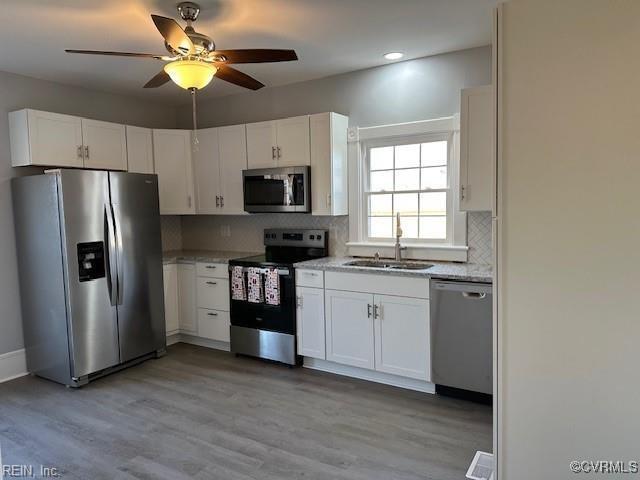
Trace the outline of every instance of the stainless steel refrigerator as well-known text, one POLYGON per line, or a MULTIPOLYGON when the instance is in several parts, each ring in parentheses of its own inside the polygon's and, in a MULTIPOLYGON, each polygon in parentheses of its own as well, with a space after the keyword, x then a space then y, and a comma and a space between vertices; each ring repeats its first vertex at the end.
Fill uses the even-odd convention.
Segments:
POLYGON ((161 241, 157 176, 116 172, 62 169, 41 175, 13 178, 12 188, 25 347, 29 372, 74 387, 83 385, 95 378, 148 358, 164 354, 166 346, 163 289, 161 241))

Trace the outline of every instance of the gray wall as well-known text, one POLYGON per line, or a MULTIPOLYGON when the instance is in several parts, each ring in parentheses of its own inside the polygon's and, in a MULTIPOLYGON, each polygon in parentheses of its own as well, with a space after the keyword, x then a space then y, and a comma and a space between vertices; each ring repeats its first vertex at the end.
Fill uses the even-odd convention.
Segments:
POLYGON ((176 118, 175 108, 163 106, 130 98, 76 88, 7 73, 0 72, 0 354, 19 349, 23 347, 15 245, 11 199, 10 180, 13 176, 38 171, 38 169, 15 169, 11 167, 8 122, 8 112, 27 107, 103 120, 142 126, 171 128, 175 126, 176 118))
MULTIPOLYGON (((351 125, 366 126, 408 122, 452 115, 460 110, 460 90, 466 87, 489 84, 491 80, 491 47, 482 47, 430 57, 304 82, 206 101, 199 104, 199 126, 207 127, 266 120, 304 114, 333 111, 349 115, 351 125)), ((345 255, 348 236, 348 221, 301 215, 260 215, 234 217, 212 216, 182 217, 182 239, 184 248, 215 248, 236 251, 262 250, 262 229, 269 227, 287 227, 302 226, 330 229, 332 254, 345 255), (221 226, 230 226, 231 237, 220 236, 221 226)), ((490 215, 471 213, 469 217, 469 261, 487 264, 491 259, 491 242, 490 215)), ((191 128, 191 107, 179 107, 178 122, 182 128, 191 128)))
MULTIPOLYGON (((350 116, 350 124, 362 127, 414 121, 451 115, 460 110, 460 90, 465 87, 485 85, 491 82, 491 47, 483 47, 386 65, 379 67, 309 81, 218 98, 198 103, 198 119, 200 128, 268 120, 290 116, 331 111, 350 116)), ((185 106, 178 109, 178 123, 181 128, 191 128, 191 106, 185 106)))

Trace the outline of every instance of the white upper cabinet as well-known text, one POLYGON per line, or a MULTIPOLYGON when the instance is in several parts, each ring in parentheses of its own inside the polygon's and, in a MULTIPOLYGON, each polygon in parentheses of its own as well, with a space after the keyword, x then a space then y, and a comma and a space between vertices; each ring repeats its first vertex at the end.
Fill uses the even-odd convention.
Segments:
POLYGON ((31 165, 69 167, 75 167, 82 168, 84 163, 82 131, 82 122, 81 118, 73 116, 27 109, 9 112, 10 137, 12 166, 26 166, 31 165))
POLYGON ((154 174, 153 153, 152 129, 132 126, 126 126, 127 158, 128 171, 136 173, 154 174))
POLYGON ((73 116, 27 109, 9 113, 10 137, 13 166, 37 165, 42 166, 88 168, 94 169, 127 170, 127 149, 125 127, 119 124, 86 119, 73 116))
POLYGON ((197 213, 208 214, 244 214, 243 201, 242 170, 247 169, 246 134, 244 125, 231 126, 198 130, 199 148, 194 154, 195 187, 197 198, 197 213))
POLYGON ((309 116, 292 117, 273 121, 253 123, 246 126, 248 168, 252 169, 259 168, 272 168, 284 166, 303 166, 310 165, 310 137, 309 116))
POLYGON ((158 176, 160 203, 160 214, 195 214, 194 189, 191 150, 191 131, 187 130, 161 129, 153 129, 153 137, 155 172, 158 176))
POLYGON ((246 133, 248 168, 252 169, 263 168, 272 168, 277 167, 277 158, 276 154, 277 148, 276 121, 268 121, 249 124, 246 125, 246 133))
POLYGON ((310 130, 309 115, 292 117, 276 121, 277 142, 276 147, 276 154, 277 166, 281 167, 286 166, 306 166, 310 165, 310 130))
POLYGON ((493 94, 491 85, 462 90, 461 101, 460 132, 460 211, 492 211, 493 171, 492 154, 493 156, 494 109, 493 94))
POLYGON ((430 340, 429 301, 425 299, 420 299, 382 295, 374 295, 375 357, 375 370, 383 372, 428 381, 430 380, 430 340))
POLYGON ((220 172, 220 205, 221 213, 226 214, 245 214, 244 209, 243 194, 242 171, 247 169, 247 153, 246 132, 245 125, 236 125, 232 126, 218 127, 220 172))
POLYGON ((82 119, 82 131, 84 150, 84 167, 92 169, 121 170, 127 170, 127 150, 125 126, 120 124, 86 119, 82 119))
POLYGON ((323 113, 310 115, 310 146, 312 210, 313 215, 335 216, 348 214, 348 177, 347 144, 348 117, 335 113, 323 113))
POLYGON ((197 133, 199 142, 197 150, 193 152, 193 157, 197 213, 208 214, 212 214, 219 213, 220 200, 219 185, 220 181, 219 168, 219 153, 218 128, 201 129, 197 133))

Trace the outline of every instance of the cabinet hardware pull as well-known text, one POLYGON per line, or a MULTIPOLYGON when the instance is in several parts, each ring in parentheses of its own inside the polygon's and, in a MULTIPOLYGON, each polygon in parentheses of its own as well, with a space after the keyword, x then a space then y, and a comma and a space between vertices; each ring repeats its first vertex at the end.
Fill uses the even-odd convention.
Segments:
POLYGON ((211 285, 217 285, 217 282, 215 282, 207 281, 206 284, 211 285))
POLYGON ((277 149, 277 157, 280 158, 281 158, 281 147, 278 146, 277 149))
POLYGON ((216 266, 212 265, 206 265, 205 268, 209 269, 213 269, 217 268, 216 266))
POLYGON ((82 146, 78 146, 77 149, 77 156, 79 159, 83 159, 83 150, 82 146))
POLYGON ((272 159, 274 159, 275 161, 276 155, 276 147, 274 146, 272 146, 272 159))
POLYGON ((217 313, 209 312, 208 311, 207 315, 212 316, 218 316, 218 314, 217 313))
POLYGON ((188 208, 191 208, 192 204, 192 199, 191 195, 188 195, 188 208))
POLYGON ((89 153, 89 146, 86 146, 84 147, 85 151, 85 156, 88 160, 90 156, 89 153))
POLYGON ((222 207, 223 209, 224 205, 224 197, 222 196, 220 196, 220 207, 222 207))
POLYGON ((303 298, 302 296, 298 296, 297 299, 297 305, 298 307, 302 307, 303 305, 303 298))
POLYGON ((374 311, 373 316, 374 314, 374 319, 376 319, 381 318, 380 309, 379 305, 375 304, 377 305, 374 305, 374 311))
POLYGON ((372 314, 372 308, 371 304, 368 304, 367 307, 367 317, 370 318, 371 318, 372 314))
POLYGON ((216 207, 219 207, 219 198, 221 197, 217 196, 216 197, 216 207))
POLYGON ((465 198, 465 188, 466 188, 463 184, 461 187, 461 200, 464 200, 465 198))

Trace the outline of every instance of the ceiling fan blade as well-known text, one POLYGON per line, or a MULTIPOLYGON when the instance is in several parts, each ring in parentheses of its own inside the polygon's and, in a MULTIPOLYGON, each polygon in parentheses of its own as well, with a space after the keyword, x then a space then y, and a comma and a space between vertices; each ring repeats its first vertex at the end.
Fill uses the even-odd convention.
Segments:
POLYGON ((195 48, 191 40, 177 22, 173 19, 152 14, 151 16, 155 25, 165 40, 167 44, 175 50, 190 54, 195 54, 195 48))
POLYGON ((210 56, 224 56, 225 58, 222 63, 234 64, 249 63, 265 63, 272 62, 293 61, 298 60, 297 53, 293 50, 269 49, 237 49, 233 50, 217 50, 211 53, 210 56))
POLYGON ((151 54, 143 53, 120 52, 108 51, 83 50, 69 49, 65 49, 65 52, 70 53, 86 54, 95 55, 119 56, 130 57, 151 58, 163 60, 171 57, 160 55, 151 54))
POLYGON ((257 90, 265 86, 262 83, 250 76, 226 65, 217 65, 218 69, 214 77, 216 77, 233 84, 253 90, 257 90))
POLYGON ((152 78, 145 84, 143 88, 156 88, 165 84, 170 81, 170 76, 163 70, 162 70, 152 78))

